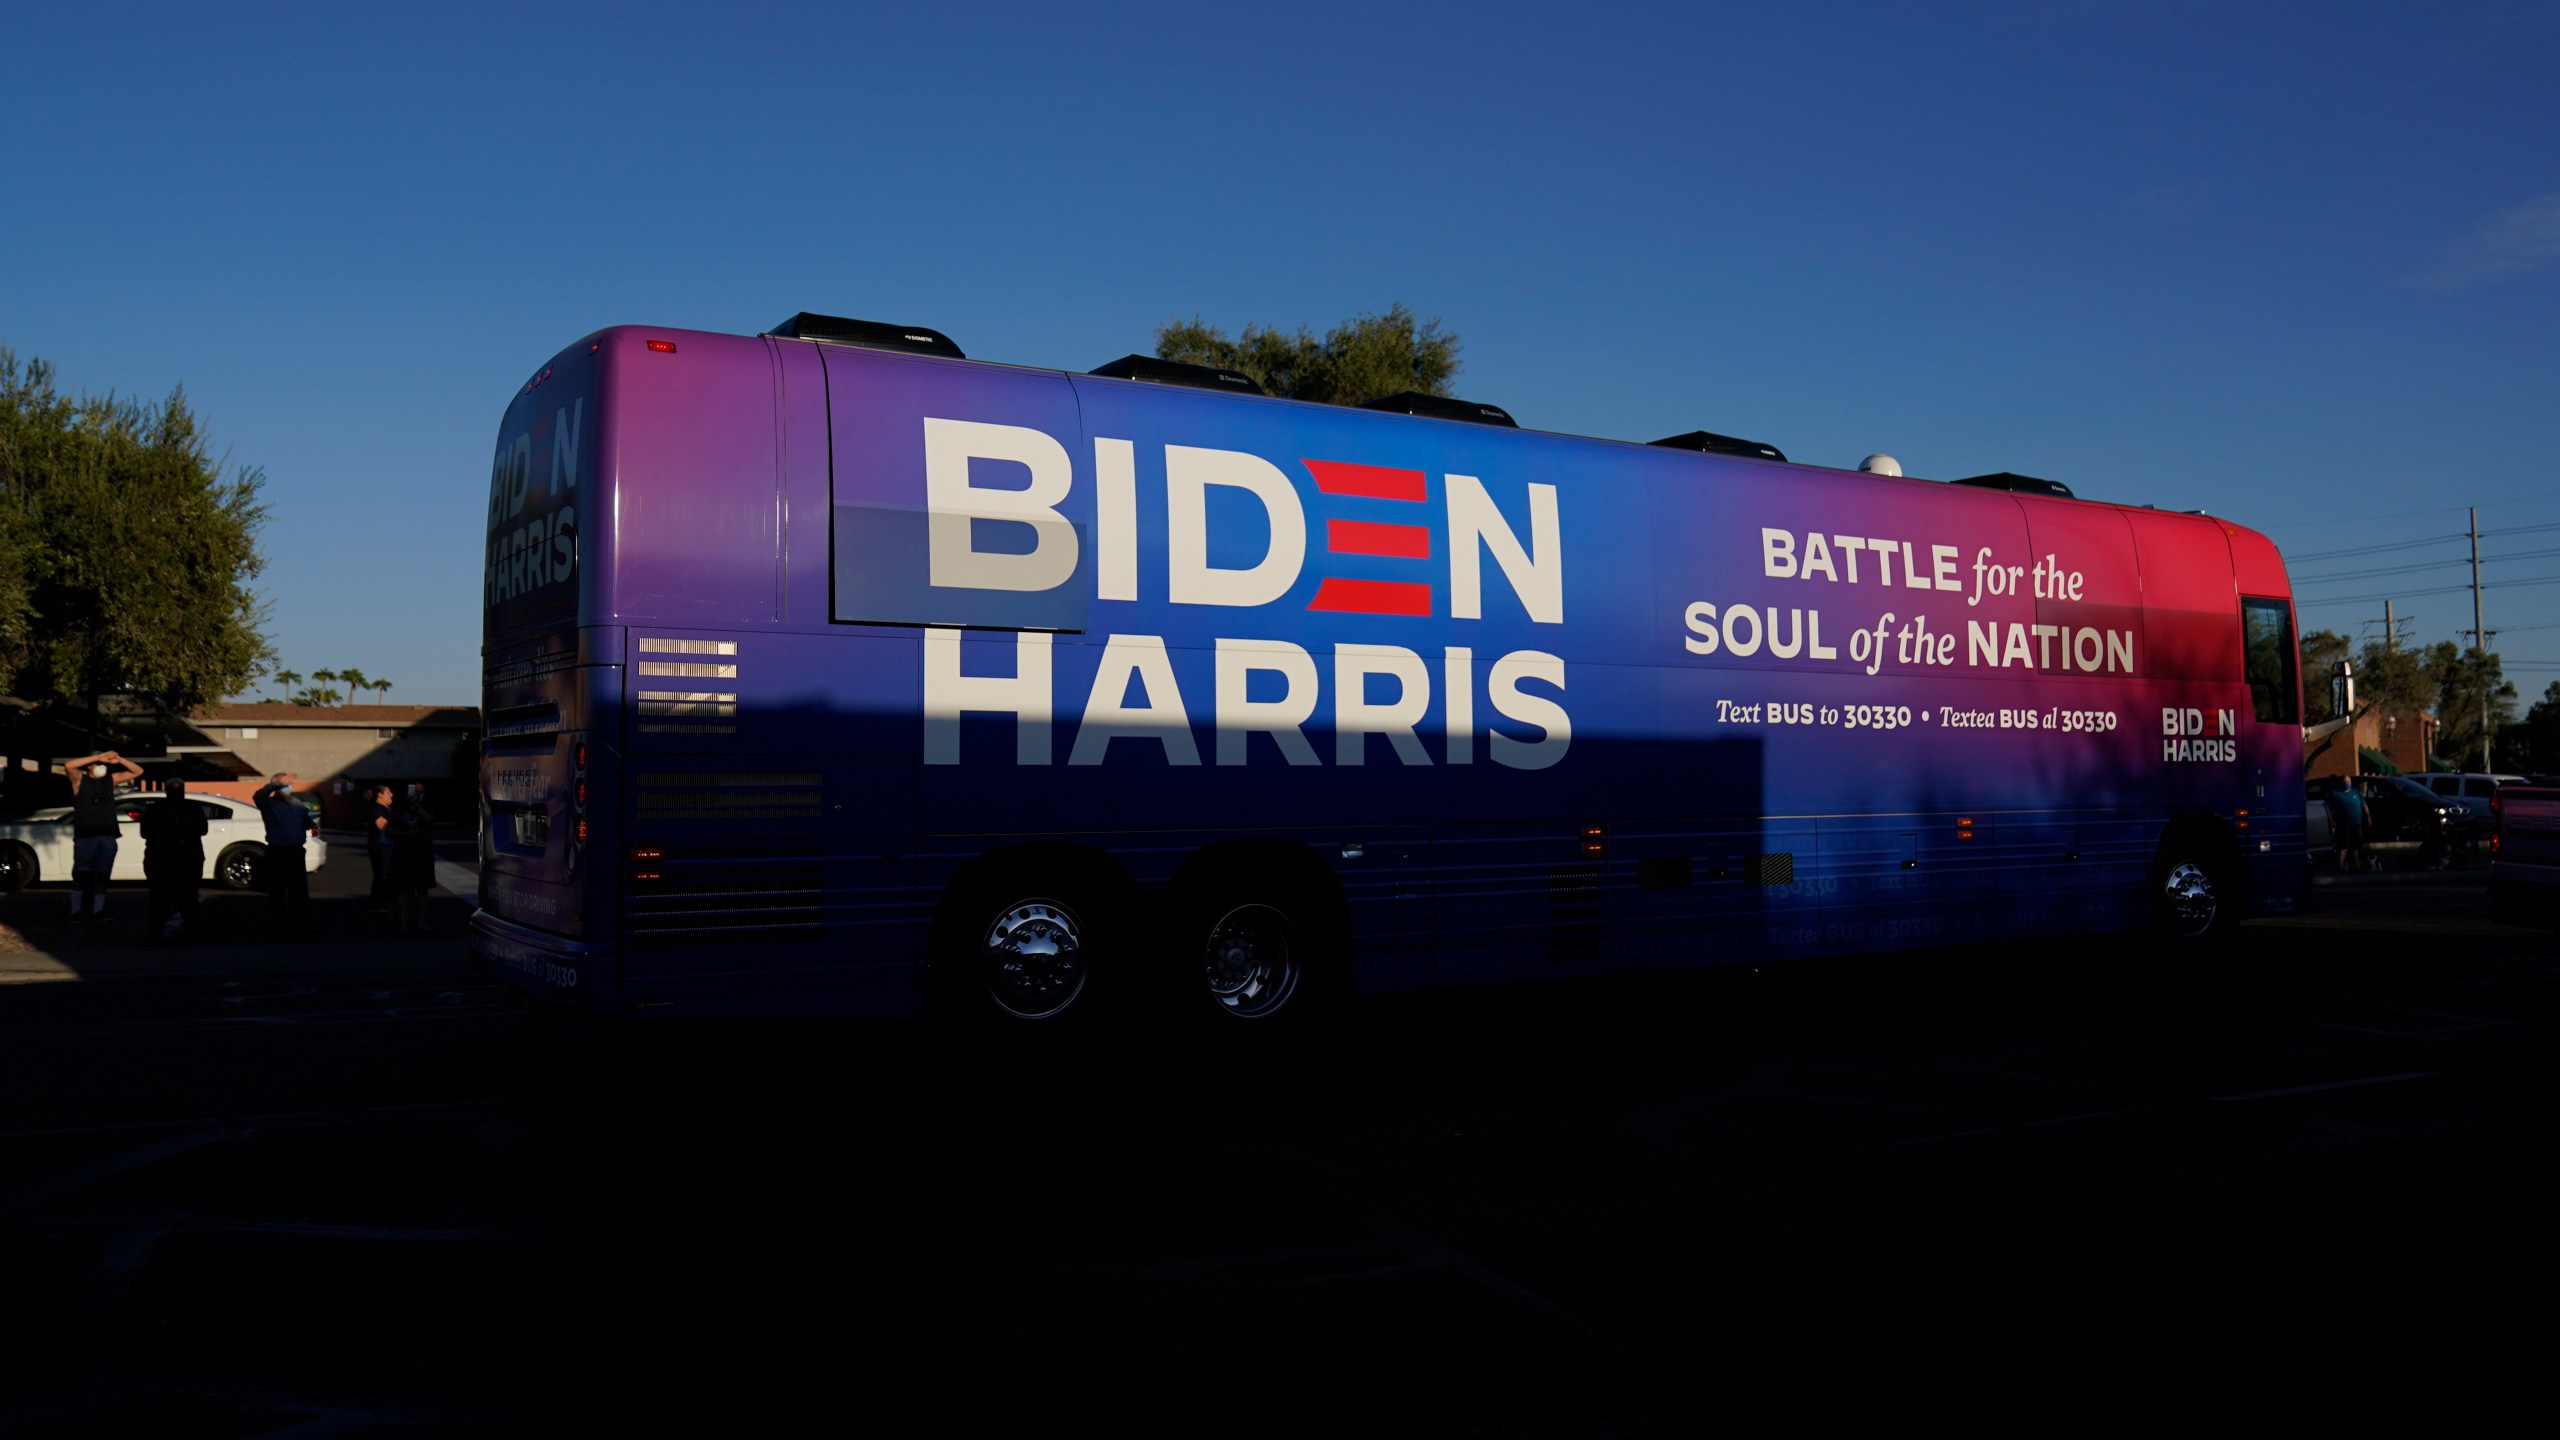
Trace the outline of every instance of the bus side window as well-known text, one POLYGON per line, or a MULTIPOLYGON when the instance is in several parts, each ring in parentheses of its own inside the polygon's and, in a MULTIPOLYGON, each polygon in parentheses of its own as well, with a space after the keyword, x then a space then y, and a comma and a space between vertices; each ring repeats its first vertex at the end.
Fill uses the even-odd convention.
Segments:
POLYGON ((2266 723, 2298 723, 2296 669, 2298 662, 2290 606, 2282 599, 2243 598, 2246 679, 2250 687, 2256 720, 2266 723))

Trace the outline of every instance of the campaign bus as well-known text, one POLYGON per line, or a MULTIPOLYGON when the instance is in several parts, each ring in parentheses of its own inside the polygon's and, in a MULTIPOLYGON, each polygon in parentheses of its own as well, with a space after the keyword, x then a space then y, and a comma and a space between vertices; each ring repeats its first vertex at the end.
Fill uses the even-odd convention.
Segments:
POLYGON ((489 496, 484 654, 483 871, 471 947, 483 970, 542 1004, 598 1015, 903 1016, 925 1011, 1043 1028, 1139 1010, 1258 1030, 1348 994, 2149 928, 2174 947, 2222 940, 2243 917, 2292 910, 2306 881, 2295 625, 2284 564, 2264 535, 2216 517, 2069 497, 2065 486, 2005 475, 1952 483, 1791 464, 1773 448, 1702 432, 1648 444, 1521 429, 1501 408, 1416 394, 1357 408, 1268 397, 1244 375, 1133 357, 1088 375, 973 361, 939 331, 802 315, 761 336, 617 326, 565 348, 524 382, 501 422, 489 496))

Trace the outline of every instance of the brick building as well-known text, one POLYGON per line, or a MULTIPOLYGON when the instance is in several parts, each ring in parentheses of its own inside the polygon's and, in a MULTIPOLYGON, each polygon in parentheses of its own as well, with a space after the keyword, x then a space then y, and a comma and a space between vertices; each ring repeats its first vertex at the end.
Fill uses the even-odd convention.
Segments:
POLYGON ((2418 774, 2429 770, 2428 757, 2434 750, 2439 722, 2426 712, 2384 712, 2367 707, 2354 716, 2351 734, 2349 721, 2334 720, 2304 729, 2306 779, 2315 780, 2328 776, 2347 777, 2361 772, 2360 751, 2371 750, 2382 753, 2401 774, 2418 774))

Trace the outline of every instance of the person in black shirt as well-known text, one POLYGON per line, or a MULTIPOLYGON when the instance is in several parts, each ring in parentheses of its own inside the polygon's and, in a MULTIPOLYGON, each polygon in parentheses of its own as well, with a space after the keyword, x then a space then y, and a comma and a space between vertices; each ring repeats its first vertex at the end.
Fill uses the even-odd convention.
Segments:
POLYGON ((434 812, 426 803, 423 786, 410 783, 388 829, 392 842, 391 881, 402 931, 419 935, 429 934, 426 919, 428 893, 435 883, 433 841, 434 812))
POLYGON ((366 842, 372 877, 372 885, 368 911, 389 915, 393 907, 393 888, 391 876, 392 852, 391 829, 394 819, 392 787, 386 784, 373 786, 366 824, 366 842))
POLYGON ((71 822, 74 827, 74 855, 71 912, 76 920, 91 920, 103 914, 105 888, 115 864, 120 820, 117 785, 141 777, 141 768, 111 749, 64 762, 64 772, 74 788, 71 822))
POLYGON ((199 938, 199 888, 204 868, 203 839, 209 829, 205 813, 186 797, 183 780, 169 780, 164 797, 143 808, 139 824, 144 841, 144 870, 150 889, 150 943, 155 945, 180 936, 191 942, 199 938))

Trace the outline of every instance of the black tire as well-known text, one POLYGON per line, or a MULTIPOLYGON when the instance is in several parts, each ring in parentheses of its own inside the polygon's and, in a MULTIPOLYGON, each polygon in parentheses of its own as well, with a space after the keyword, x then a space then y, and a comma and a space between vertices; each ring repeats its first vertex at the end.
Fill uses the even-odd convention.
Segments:
POLYGON ((0 843, 0 893, 16 893, 25 889, 40 878, 37 858, 29 847, 19 842, 0 843))
POLYGON ((1023 867, 999 872, 969 883, 955 894, 944 917, 933 963, 933 1005, 940 1014, 962 1023, 1026 1031, 1055 1032, 1086 1027, 1108 1006, 1109 992, 1121 978, 1119 961, 1126 949, 1120 909, 1102 887, 1071 871, 1023 867))
POLYGON ((2236 873, 2229 856, 2219 848, 2191 839, 2172 839, 2164 844, 2153 872, 2152 901, 2155 931, 2170 944, 2187 948, 2202 948, 2226 940, 2236 928, 2240 912, 2236 873))
POLYGON ((243 842, 228 847, 218 856, 214 866, 214 877, 224 888, 235 891, 253 891, 261 888, 265 847, 252 842, 243 842))
POLYGON ((1240 871, 1215 879, 1184 907, 1173 933, 1166 971, 1177 988, 1183 1009, 1224 1033, 1296 1030, 1325 1008, 1332 997, 1340 929, 1301 884, 1284 875, 1265 871, 1240 871))

